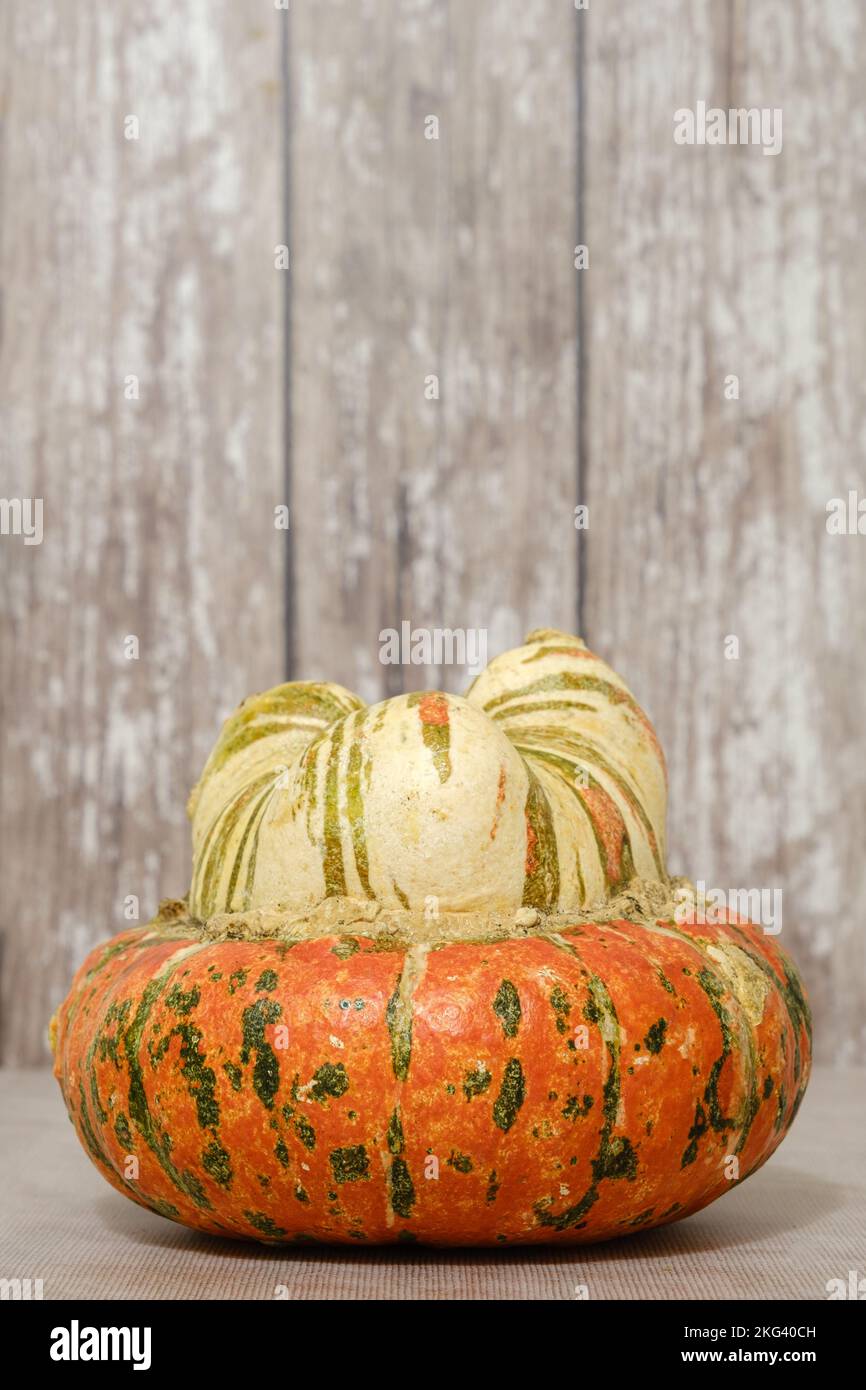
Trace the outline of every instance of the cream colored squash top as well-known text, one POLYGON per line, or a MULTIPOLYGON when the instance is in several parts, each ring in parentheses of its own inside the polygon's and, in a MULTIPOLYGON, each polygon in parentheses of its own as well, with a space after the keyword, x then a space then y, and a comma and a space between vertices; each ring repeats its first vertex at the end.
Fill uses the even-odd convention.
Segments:
POLYGON ((665 881, 666 774, 661 750, 652 726, 621 679, 578 638, 552 629, 531 633, 523 646, 494 658, 462 698, 436 691, 403 695, 369 707, 338 685, 292 682, 250 698, 227 720, 189 801, 193 840, 193 873, 188 910, 197 919, 261 909, 302 915, 331 899, 350 899, 428 914, 512 912, 522 907, 547 912, 574 910, 615 897, 634 879, 665 881))

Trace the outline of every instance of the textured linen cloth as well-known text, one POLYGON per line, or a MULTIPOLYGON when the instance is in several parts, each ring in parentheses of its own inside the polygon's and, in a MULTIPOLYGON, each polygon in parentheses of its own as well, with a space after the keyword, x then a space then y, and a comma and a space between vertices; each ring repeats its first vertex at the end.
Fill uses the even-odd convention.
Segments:
POLYGON ((596 1246, 450 1251, 398 1248, 272 1248, 199 1235, 134 1205, 107 1186, 78 1144, 53 1077, 47 1071, 0 1072, 0 1278, 42 1279, 44 1299, 339 1299, 452 1300, 475 1299, 827 1299, 827 1281, 866 1274, 866 1071, 816 1071, 792 1131, 765 1168, 709 1208, 677 1224, 596 1246))

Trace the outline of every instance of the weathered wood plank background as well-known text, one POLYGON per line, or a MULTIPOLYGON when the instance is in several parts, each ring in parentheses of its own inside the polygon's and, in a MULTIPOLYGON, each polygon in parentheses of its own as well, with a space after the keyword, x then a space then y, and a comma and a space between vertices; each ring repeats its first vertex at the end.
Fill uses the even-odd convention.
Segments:
POLYGON ((576 609, 576 549, 571 507, 576 477, 574 229, 576 217, 575 11, 543 0, 508 5, 460 0, 318 0, 293 7, 291 51, 293 310, 293 435, 298 669, 339 680, 372 701, 408 686, 464 689, 465 671, 379 665, 378 633, 406 618, 418 626, 484 627, 500 650, 520 643, 528 625, 573 625, 576 609), (424 394, 431 376, 438 382, 438 400, 424 394))
POLYGON ((657 722, 671 763, 671 866, 713 886, 782 888, 785 943, 801 962, 815 1005, 819 1056, 856 1062, 864 1040, 864 877, 866 540, 826 534, 826 501, 866 485, 863 460, 866 336, 863 253, 866 17, 856 0, 663 1, 574 7, 566 0, 293 0, 289 15, 260 0, 152 4, 7 0, 0 60, 1 495, 44 498, 44 543, 0 537, 2 946, 3 1060, 45 1062, 45 1023, 85 949, 120 925, 129 894, 149 913, 160 895, 183 892, 189 858, 183 801, 222 716, 245 692, 289 675, 338 679, 373 700, 413 685, 462 689, 463 671, 380 665, 378 633, 407 619, 417 627, 486 628, 492 655, 538 624, 576 628, 624 674, 657 722), (696 104, 783 108, 784 151, 676 146, 672 113, 696 104), (274 529, 274 506, 291 506, 290 534, 274 529), (576 504, 590 506, 589 531, 574 531, 576 504), (589 269, 574 269, 576 243, 589 245, 589 269), (724 396, 729 375, 739 377, 739 400, 724 396))
POLYGON ((281 236, 279 59, 275 18, 254 5, 177 5, 174 0, 106 5, 102 0, 34 5, 16 0, 6 6, 2 53, 2 403, 2 495, 43 497, 44 542, 27 548, 20 537, 2 536, 2 885, 4 1057, 30 1062, 46 1059, 46 1019, 83 950, 123 923, 124 900, 135 894, 145 917, 161 895, 183 888, 190 859, 184 804, 219 719, 252 685, 273 684, 283 671, 284 542, 274 528, 274 506, 283 502, 280 284, 273 251, 281 236), (139 659, 124 656, 127 636, 139 638, 139 659), (139 139, 124 136, 129 115, 139 118, 139 139))
POLYGON ((662 0, 651 5, 607 6, 588 17, 584 77, 587 237, 594 258, 585 282, 584 487, 591 514, 583 614, 588 639, 630 679, 656 720, 671 768, 670 867, 709 884, 783 890, 783 942, 801 964, 815 1009, 818 1055, 828 1060, 859 1062, 865 1046, 866 933, 856 905, 866 899, 866 536, 828 536, 826 502, 866 488, 863 445, 866 422, 866 269, 862 249, 866 194, 862 149, 866 118, 862 73, 866 50, 866 9, 840 0, 816 9, 803 0, 761 0, 747 4, 662 0), (718 107, 777 107, 783 110, 783 152, 768 158, 756 147, 687 147, 672 142, 672 113, 699 100, 718 107), (725 399, 725 379, 739 377, 739 400, 725 399), (739 637, 739 659, 724 656, 727 636, 739 637))

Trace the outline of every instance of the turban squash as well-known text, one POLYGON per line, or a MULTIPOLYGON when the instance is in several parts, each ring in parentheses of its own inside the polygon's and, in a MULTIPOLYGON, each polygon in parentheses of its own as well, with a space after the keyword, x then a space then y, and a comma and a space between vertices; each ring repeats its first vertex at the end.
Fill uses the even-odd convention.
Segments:
POLYGON ((598 1240, 675 1220, 699 1209, 759 1167, 780 1143, 800 1104, 811 1066, 809 1009, 794 966, 760 929, 732 916, 708 923, 688 906, 688 889, 665 873, 665 763, 651 724, 621 679, 575 637, 545 629, 490 663, 463 699, 438 692, 407 694, 370 707, 335 684, 289 683, 245 701, 227 721, 189 802, 194 852, 189 899, 164 903, 150 925, 126 931, 89 954, 51 1025, 56 1072, 74 1127, 93 1161, 117 1189, 151 1210, 207 1232, 269 1241, 478 1244, 598 1240))

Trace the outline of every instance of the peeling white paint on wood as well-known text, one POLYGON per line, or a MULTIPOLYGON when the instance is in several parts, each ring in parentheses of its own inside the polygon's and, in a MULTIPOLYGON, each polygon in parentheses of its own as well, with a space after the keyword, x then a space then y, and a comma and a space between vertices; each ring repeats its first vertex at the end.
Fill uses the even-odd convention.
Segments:
POLYGON ((45 541, 33 548, 3 537, 0 696, 4 1060, 44 1061, 46 1021, 86 948, 123 925, 123 897, 138 894, 142 915, 188 880, 186 797, 221 720, 244 694, 283 677, 285 533, 273 529, 273 506, 290 502, 295 559, 295 676, 340 680, 370 701, 412 686, 464 687, 462 670, 382 667, 377 635, 409 618, 415 626, 487 629, 490 655, 516 645, 531 626, 576 626, 576 502, 587 502, 585 638, 623 673, 656 721, 671 765, 671 867, 716 886, 784 888, 784 943, 803 967, 815 1009, 817 1056, 856 1061, 864 1039, 863 833, 864 538, 826 535, 826 500, 866 486, 864 467, 863 73, 866 15, 858 0, 817 8, 798 0, 664 0, 578 12, 565 0, 293 0, 290 17, 293 496, 282 495, 282 273, 274 269, 274 245, 283 242, 280 15, 264 0, 148 4, 50 1, 6 7, 1 55, 2 494, 45 498, 45 541), (783 108, 784 151, 675 146, 673 112, 697 102, 783 108), (591 268, 575 272, 578 149, 575 39, 584 36, 582 197, 591 268), (584 443, 577 494, 577 283, 583 287, 584 443), (726 374, 740 376, 740 401, 723 399, 726 374), (139 116, 140 140, 122 138, 126 115, 139 116), (727 634, 740 636, 740 660, 723 658, 727 634), (125 660, 122 640, 138 635, 140 660, 125 660), (123 399, 127 375, 139 377, 140 400, 123 399), (439 118, 439 141, 423 138, 427 116, 439 118), (424 399, 429 375, 439 376, 439 400, 424 399))
POLYGON ((854 1062, 864 1049, 864 934, 856 906, 866 895, 863 693, 866 626, 864 538, 827 536, 825 503, 855 486, 866 492, 862 226, 866 217, 866 183, 860 154, 866 119, 862 82, 866 13, 854 2, 818 8, 792 0, 718 6, 711 1, 661 0, 650 5, 593 8, 587 16, 586 205, 592 268, 587 277, 585 467, 591 513, 584 636, 622 672, 657 724, 671 767, 670 867, 720 887, 782 887, 784 894, 783 943, 803 969, 814 1007, 818 1058, 854 1062), (779 157, 746 147, 684 147, 673 144, 673 112, 701 100, 722 107, 782 107, 784 139, 779 157), (740 401, 723 399, 727 373, 740 376, 740 401), (724 659, 724 637, 740 636, 740 660, 724 659))
POLYGON ((283 677, 283 575, 285 535, 273 527, 273 506, 282 501, 281 280, 273 265, 273 244, 281 239, 279 15, 258 3, 116 4, 51 2, 7 6, 0 63, 4 132, 0 177, 2 300, 2 494, 44 497, 44 543, 25 549, 14 536, 0 540, 3 752, 0 816, 3 869, 3 1060, 45 1061, 47 1021, 87 949, 124 925, 123 897, 138 894, 144 920, 160 896, 185 892, 191 859, 184 804, 227 706, 283 677), (140 660, 125 660, 122 641, 130 633, 140 638, 140 660), (140 139, 124 139, 124 118, 139 117, 140 139), (139 376, 140 399, 123 398, 128 374, 139 376))
POLYGON ((575 340, 576 15, 572 7, 546 0, 510 5, 480 0, 295 0, 291 21, 293 196, 293 430, 298 671, 343 682, 369 700, 415 687, 466 688, 464 669, 381 666, 378 633, 408 618, 416 627, 487 628, 491 653, 516 646, 534 625, 575 626, 576 549, 573 513, 576 467, 575 340), (438 375, 440 399, 425 399, 425 380, 438 375), (425 139, 426 117, 439 120, 439 140, 425 139))

